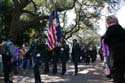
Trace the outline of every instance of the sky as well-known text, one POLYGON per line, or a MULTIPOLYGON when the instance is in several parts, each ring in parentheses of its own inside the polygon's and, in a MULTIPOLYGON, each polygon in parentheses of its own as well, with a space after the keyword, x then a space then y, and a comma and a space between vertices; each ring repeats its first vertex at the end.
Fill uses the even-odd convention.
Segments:
POLYGON ((124 20, 125 14, 125 6, 123 6, 117 13, 117 15, 119 22, 122 26, 123 27, 125 28, 125 18, 124 20))
POLYGON ((69 26, 73 24, 75 24, 74 19, 76 18, 75 11, 74 9, 67 11, 67 20, 68 18, 67 25, 69 26))

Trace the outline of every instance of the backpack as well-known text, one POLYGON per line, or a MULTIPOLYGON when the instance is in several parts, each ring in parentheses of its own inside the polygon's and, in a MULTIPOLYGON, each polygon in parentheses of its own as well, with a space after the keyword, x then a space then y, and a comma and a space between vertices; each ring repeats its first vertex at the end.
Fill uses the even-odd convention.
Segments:
POLYGON ((14 44, 10 41, 6 41, 8 42, 4 42, 1 47, 1 54, 9 56, 13 56, 14 58, 15 54, 15 49, 14 44))
POLYGON ((16 56, 15 52, 16 50, 14 45, 13 42, 9 41, 7 41, 7 47, 9 51, 9 55, 14 56, 12 57, 16 56))
POLYGON ((3 55, 9 56, 10 55, 10 51, 7 45, 7 42, 4 42, 1 47, 0 53, 3 55))

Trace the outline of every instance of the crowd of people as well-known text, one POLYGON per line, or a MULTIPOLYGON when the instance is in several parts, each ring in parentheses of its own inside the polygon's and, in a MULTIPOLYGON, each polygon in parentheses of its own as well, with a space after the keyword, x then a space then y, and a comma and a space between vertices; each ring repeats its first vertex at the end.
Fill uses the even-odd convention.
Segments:
POLYGON ((12 81, 10 79, 10 74, 14 69, 14 74, 17 75, 23 75, 23 70, 28 69, 33 69, 34 79, 35 79, 35 83, 42 83, 40 75, 40 68, 41 64, 45 64, 43 65, 42 65, 44 69, 43 68, 43 73, 46 74, 50 72, 50 64, 52 68, 51 73, 54 74, 58 73, 58 64, 61 64, 61 69, 62 69, 60 74, 64 76, 67 70, 66 65, 69 61, 73 63, 74 65, 74 75, 76 76, 78 72, 78 63, 81 62, 87 65, 91 62, 95 62, 96 61, 97 51, 96 47, 94 46, 90 48, 89 46, 82 46, 78 43, 76 39, 73 39, 72 47, 69 46, 63 38, 62 43, 62 44, 51 51, 48 50, 48 47, 44 39, 41 38, 39 33, 36 33, 34 39, 30 45, 23 44, 20 46, 15 46, 10 37, 8 37, 7 41, 2 42, 1 44, 0 53, 2 54, 3 64, 4 70, 3 68, 4 75, 4 79, 5 83, 12 83, 12 81))
MULTIPOLYGON (((66 42, 66 40, 62 39, 62 43, 51 51, 48 50, 48 47, 45 40, 41 38, 39 33, 37 33, 36 32, 35 37, 30 45, 27 45, 23 44, 20 46, 15 46, 11 37, 8 37, 6 41, 3 41, 0 45, 0 54, 2 54, 3 65, 4 69, 3 68, 4 75, 4 79, 5 83, 13 83, 10 79, 10 74, 12 70, 17 70, 13 73, 16 74, 22 74, 23 70, 29 68, 33 69, 34 79, 35 79, 35 83, 42 83, 40 75, 40 68, 41 64, 44 64, 44 68, 43 73, 47 74, 48 73, 50 72, 50 65, 52 65, 52 74, 54 74, 58 73, 58 63, 60 63, 62 68, 61 75, 65 75, 65 74, 67 70, 66 65, 68 61, 71 61, 74 65, 74 75, 76 76, 78 72, 78 63, 81 62, 87 65, 91 62, 95 62, 97 57, 97 50, 96 46, 93 45, 90 47, 86 45, 83 45, 79 44, 77 39, 73 39, 73 44, 72 42, 71 48, 66 42)), ((113 82, 116 83, 125 83, 125 68, 124 64, 125 60, 125 51, 124 53, 125 47, 125 32, 123 28, 119 25, 118 20, 115 16, 108 16, 106 20, 108 26, 107 27, 106 33, 101 37, 101 41, 100 42, 101 44, 99 52, 101 60, 102 61, 104 61, 105 67, 105 68, 109 70, 108 73, 106 69, 106 76, 109 78, 113 78, 113 82)))

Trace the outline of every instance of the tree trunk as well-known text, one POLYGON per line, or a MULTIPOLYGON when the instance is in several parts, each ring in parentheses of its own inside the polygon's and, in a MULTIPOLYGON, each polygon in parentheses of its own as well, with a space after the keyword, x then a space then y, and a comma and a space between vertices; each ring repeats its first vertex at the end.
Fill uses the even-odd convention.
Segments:
POLYGON ((17 40, 17 38, 20 33, 19 34, 20 28, 20 20, 21 12, 20 11, 15 9, 12 14, 12 18, 10 26, 9 36, 11 37, 14 43, 18 43, 16 42, 17 40))

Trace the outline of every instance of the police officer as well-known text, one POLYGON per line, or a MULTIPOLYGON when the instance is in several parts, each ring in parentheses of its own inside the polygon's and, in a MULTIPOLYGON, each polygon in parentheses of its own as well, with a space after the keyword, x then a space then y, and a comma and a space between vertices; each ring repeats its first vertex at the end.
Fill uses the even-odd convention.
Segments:
POLYGON ((75 68, 75 75, 77 75, 78 71, 78 65, 80 53, 80 48, 79 44, 78 44, 76 39, 73 40, 72 55, 72 60, 74 64, 75 68))
POLYGON ((41 64, 41 58, 42 54, 41 56, 42 52, 42 49, 44 49, 42 45, 43 45, 42 40, 40 38, 40 34, 38 31, 35 35, 35 38, 32 43, 30 49, 31 54, 32 53, 34 64, 34 69, 33 67, 34 71, 35 83, 42 83, 41 80, 39 68, 41 64))
POLYGON ((60 55, 62 66, 62 71, 61 75, 64 75, 66 71, 66 63, 69 59, 69 46, 70 45, 66 44, 65 40, 62 41, 61 52, 61 57, 60 55))

